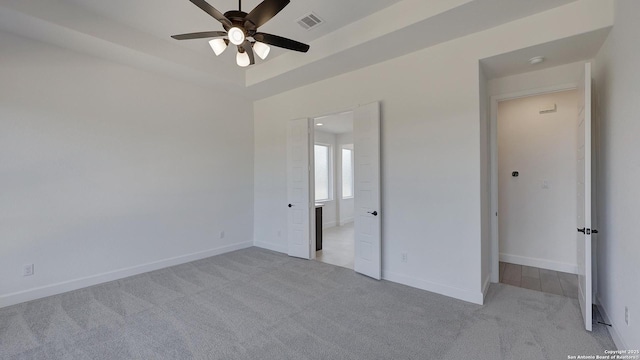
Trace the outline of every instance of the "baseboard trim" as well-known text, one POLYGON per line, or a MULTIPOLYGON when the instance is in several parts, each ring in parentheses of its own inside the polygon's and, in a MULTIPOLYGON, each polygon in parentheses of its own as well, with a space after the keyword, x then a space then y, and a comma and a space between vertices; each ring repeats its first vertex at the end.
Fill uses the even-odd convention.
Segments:
POLYGON ((391 272, 383 271, 382 278, 386 280, 439 294, 479 305, 483 305, 483 293, 470 291, 449 286, 431 282, 391 272))
POLYGON ((340 227, 341 226, 354 222, 354 218, 352 217, 353 218, 342 219, 339 223, 340 227))
POLYGON ((611 324, 611 326, 607 326, 609 332, 617 348, 620 350, 630 349, 625 342, 620 334, 617 330, 617 326, 612 321, 612 320, 607 313, 605 309, 602 305, 602 301, 600 300, 599 296, 596 296, 597 301, 596 304, 597 307, 604 320, 607 324, 611 324))
POLYGON ((566 273, 577 274, 578 272, 577 265, 573 264, 558 262, 535 258, 519 256, 515 255, 500 253, 499 257, 500 261, 520 265, 535 267, 544 269, 557 271, 566 273))
POLYGON ((254 241, 254 246, 257 247, 277 252, 287 254, 288 250, 287 246, 278 245, 270 243, 258 241, 254 241))
POLYGON ((249 241, 236 244, 224 246, 207 250, 143 264, 98 274, 39 287, 9 294, 4 295, 0 295, 0 308, 55 295, 91 286, 132 276, 156 270, 222 254, 251 247, 253 246, 253 242, 249 241))
POLYGON ((483 283, 482 291, 483 299, 483 305, 485 300, 491 283, 491 274, 489 274, 485 279, 483 283))

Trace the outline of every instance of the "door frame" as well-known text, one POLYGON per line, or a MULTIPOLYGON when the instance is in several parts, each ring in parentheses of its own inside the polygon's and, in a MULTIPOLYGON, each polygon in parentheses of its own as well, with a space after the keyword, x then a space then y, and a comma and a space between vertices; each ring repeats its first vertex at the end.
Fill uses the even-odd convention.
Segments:
POLYGON ((534 96, 573 90, 578 89, 578 83, 565 83, 542 88, 537 88, 491 96, 490 101, 489 138, 490 156, 489 160, 490 166, 490 170, 489 174, 490 180, 490 214, 491 264, 491 276, 490 281, 493 283, 499 283, 499 212, 498 206, 499 202, 498 173, 498 151, 497 146, 498 136, 497 112, 499 103, 505 101, 534 96))
MULTIPOLYGON (((315 144, 315 119, 320 117, 329 116, 346 112, 350 112, 355 113, 356 109, 363 105, 358 104, 353 106, 352 106, 311 116, 306 116, 306 118, 312 120, 309 132, 310 145, 308 149, 308 154, 310 170, 309 187, 309 194, 312 194, 315 189, 315 167, 313 147, 315 144)), ((316 243, 315 228, 316 224, 315 219, 315 196, 309 196, 314 200, 313 206, 309 213, 310 235, 309 247, 310 255, 310 260, 316 260, 316 243)), ((380 134, 382 134, 382 126, 380 126, 380 134)), ((380 179, 380 186, 382 186, 382 179, 380 179)), ((357 195, 354 193, 354 200, 357 195)), ((381 104, 381 101, 376 101, 380 104, 381 104)), ((381 209, 382 207, 382 198, 381 200, 381 209)), ((355 261, 355 252, 354 254, 354 263, 355 261)), ((382 170, 382 162, 380 165, 382 170)), ((377 210, 381 211, 382 209, 377 210)))

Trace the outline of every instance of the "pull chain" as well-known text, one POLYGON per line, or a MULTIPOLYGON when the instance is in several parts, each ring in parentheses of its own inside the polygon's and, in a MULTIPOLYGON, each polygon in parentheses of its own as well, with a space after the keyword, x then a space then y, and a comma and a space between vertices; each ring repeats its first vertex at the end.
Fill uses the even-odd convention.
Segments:
POLYGON ((241 0, 237 0, 239 1, 239 6, 237 7, 239 7, 238 11, 242 11, 241 2, 241 0))

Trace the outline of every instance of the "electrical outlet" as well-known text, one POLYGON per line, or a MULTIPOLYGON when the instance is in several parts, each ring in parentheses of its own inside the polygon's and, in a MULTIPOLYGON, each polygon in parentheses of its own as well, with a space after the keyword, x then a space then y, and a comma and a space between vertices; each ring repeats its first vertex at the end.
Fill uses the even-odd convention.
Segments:
POLYGON ((627 306, 625 306, 625 322, 627 326, 629 326, 630 320, 630 315, 629 310, 627 306))
POLYGON ((404 252, 401 254, 401 258, 403 263, 407 263, 408 261, 408 254, 405 252, 404 252))
POLYGON ((23 266, 23 276, 30 276, 34 275, 34 264, 27 264, 23 266))
POLYGON ((220 239, 223 239, 225 236, 225 232, 223 231, 221 231, 219 235, 220 235, 220 239))
POLYGON ((282 236, 281 230, 278 230, 277 232, 277 236, 280 237, 282 236))

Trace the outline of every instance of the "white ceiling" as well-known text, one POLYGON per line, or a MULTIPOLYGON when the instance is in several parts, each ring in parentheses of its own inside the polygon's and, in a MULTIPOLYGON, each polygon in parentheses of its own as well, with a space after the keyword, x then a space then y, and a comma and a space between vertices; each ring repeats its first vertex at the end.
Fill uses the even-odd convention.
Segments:
POLYGON ((313 120, 316 125, 316 129, 320 131, 336 134, 342 134, 349 133, 353 132, 353 111, 347 111, 341 113, 318 117, 313 120), (318 126, 318 124, 322 124, 322 126, 318 126))
MULTIPOLYGON (((260 30, 308 43, 312 49, 306 54, 275 49, 268 59, 246 69, 239 68, 235 63, 233 51, 227 50, 221 57, 215 57, 205 40, 176 41, 169 37, 174 34, 221 29, 221 25, 187 0, 0 0, 0 29, 63 47, 185 80, 252 99, 257 99, 396 57, 430 46, 569 3, 576 0, 310 0, 295 0, 260 30), (297 25, 296 20, 312 10, 327 22, 308 32, 297 25)), ((548 48, 548 52, 564 52, 562 56, 548 62, 544 66, 590 54, 595 43, 601 44, 602 33, 579 39, 579 47, 572 42, 548 48)), ((498 66, 507 72, 521 71, 521 60, 529 53, 518 53, 508 57, 485 60, 484 67, 496 77, 498 66)), ((237 0, 209 0, 212 5, 222 12, 237 8, 237 0)), ((242 9, 249 12, 260 0, 244 0, 242 9)))
MULTIPOLYGON (((81 7, 91 12, 165 40, 175 43, 211 57, 212 53, 206 39, 196 40, 177 41, 170 38, 171 35, 194 32, 214 30, 224 30, 221 24, 187 0, 60 0, 73 5, 81 7)), ((307 43, 391 5, 402 0, 324 0, 320 1, 308 0, 294 0, 272 20, 260 28, 260 31, 287 37, 302 42, 307 43), (296 20, 312 11, 327 22, 308 31, 299 26, 296 20)), ((222 12, 238 9, 238 0, 206 0, 214 7, 222 12)), ((235 64, 233 51, 223 54, 227 59, 218 60, 220 66, 228 67, 233 70, 240 70, 235 64)), ((243 0, 241 9, 248 13, 262 1, 259 0, 243 0)), ((274 48, 267 61, 287 51, 274 48)))
POLYGON ((594 58, 610 32, 610 28, 606 28, 527 48, 481 60, 481 64, 486 75, 487 79, 497 78, 527 72, 535 71, 570 63, 594 58), (531 65, 527 60, 538 56, 543 56, 546 60, 542 63, 531 65))

